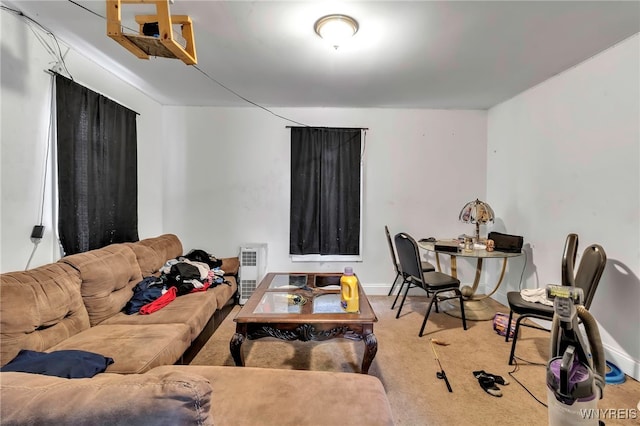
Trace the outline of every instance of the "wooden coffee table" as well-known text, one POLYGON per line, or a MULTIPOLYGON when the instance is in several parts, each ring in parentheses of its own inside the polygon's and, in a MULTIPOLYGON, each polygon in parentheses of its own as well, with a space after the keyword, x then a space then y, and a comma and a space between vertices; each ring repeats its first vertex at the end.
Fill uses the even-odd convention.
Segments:
POLYGON ((364 341, 365 347, 361 370, 366 375, 377 351, 377 341, 373 331, 373 325, 377 318, 359 282, 358 281, 360 311, 356 313, 346 313, 340 305, 340 292, 339 281, 342 273, 288 273, 268 273, 235 318, 236 332, 230 342, 230 351, 237 366, 244 366, 242 344, 247 338, 252 340, 267 337, 272 337, 283 340, 320 341, 338 338, 364 341))

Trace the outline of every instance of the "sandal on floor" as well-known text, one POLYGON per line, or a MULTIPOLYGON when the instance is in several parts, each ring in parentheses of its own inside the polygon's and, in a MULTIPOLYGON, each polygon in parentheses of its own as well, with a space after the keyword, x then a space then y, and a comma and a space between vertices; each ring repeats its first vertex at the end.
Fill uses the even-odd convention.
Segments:
POLYGON ((488 373, 483 370, 479 370, 481 371, 474 371, 473 374, 477 379, 484 376, 484 377, 488 377, 494 379, 495 383, 501 385, 507 385, 510 383, 501 376, 488 373))
POLYGON ((480 386, 488 393, 493 396, 500 397, 502 396, 502 391, 496 385, 494 379, 486 376, 482 376, 478 378, 480 386))

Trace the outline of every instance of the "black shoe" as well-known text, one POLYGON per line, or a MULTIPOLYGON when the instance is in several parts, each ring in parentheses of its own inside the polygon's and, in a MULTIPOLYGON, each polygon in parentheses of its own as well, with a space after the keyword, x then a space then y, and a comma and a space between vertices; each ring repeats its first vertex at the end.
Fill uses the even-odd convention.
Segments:
POLYGON ((501 376, 488 373, 487 373, 483 370, 479 370, 481 371, 474 371, 473 374, 478 380, 481 377, 487 377, 492 378, 495 382, 497 384, 503 385, 507 385, 510 383, 501 376))
POLYGON ((483 390, 493 396, 499 397, 503 396, 501 390, 496 385, 494 379, 486 376, 480 376, 478 379, 479 383, 483 390))

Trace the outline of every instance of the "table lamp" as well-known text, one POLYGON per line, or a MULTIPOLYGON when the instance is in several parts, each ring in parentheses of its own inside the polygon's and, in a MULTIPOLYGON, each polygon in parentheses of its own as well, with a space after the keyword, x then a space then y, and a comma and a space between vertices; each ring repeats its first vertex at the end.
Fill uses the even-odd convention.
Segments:
POLYGON ((476 224, 475 235, 475 242, 479 242, 479 225, 494 221, 494 213, 491 207, 486 202, 476 199, 476 200, 466 203, 460 212, 459 216, 459 220, 465 223, 476 224))

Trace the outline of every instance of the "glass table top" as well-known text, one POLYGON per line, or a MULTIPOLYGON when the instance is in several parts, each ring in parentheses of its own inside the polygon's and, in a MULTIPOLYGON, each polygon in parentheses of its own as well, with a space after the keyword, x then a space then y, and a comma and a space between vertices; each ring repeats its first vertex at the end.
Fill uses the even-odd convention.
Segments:
POLYGON ((263 295, 262 298, 254 310, 254 313, 289 313, 298 314, 302 312, 302 306, 308 302, 307 298, 301 295, 287 292, 268 292, 263 295))
POLYGON ((341 295, 338 293, 329 293, 325 294, 319 295, 313 298, 313 313, 346 313, 345 309, 341 305, 341 295))
POLYGON ((303 288, 307 287, 307 282, 308 278, 307 275, 297 274, 276 274, 268 287, 270 289, 290 289, 303 288))
POLYGON ((347 313, 341 304, 339 277, 324 277, 309 279, 308 274, 291 274, 283 273, 274 275, 265 292, 261 296, 259 303, 254 307, 253 314, 301 314, 305 313, 320 314, 325 313, 330 314, 347 313))

